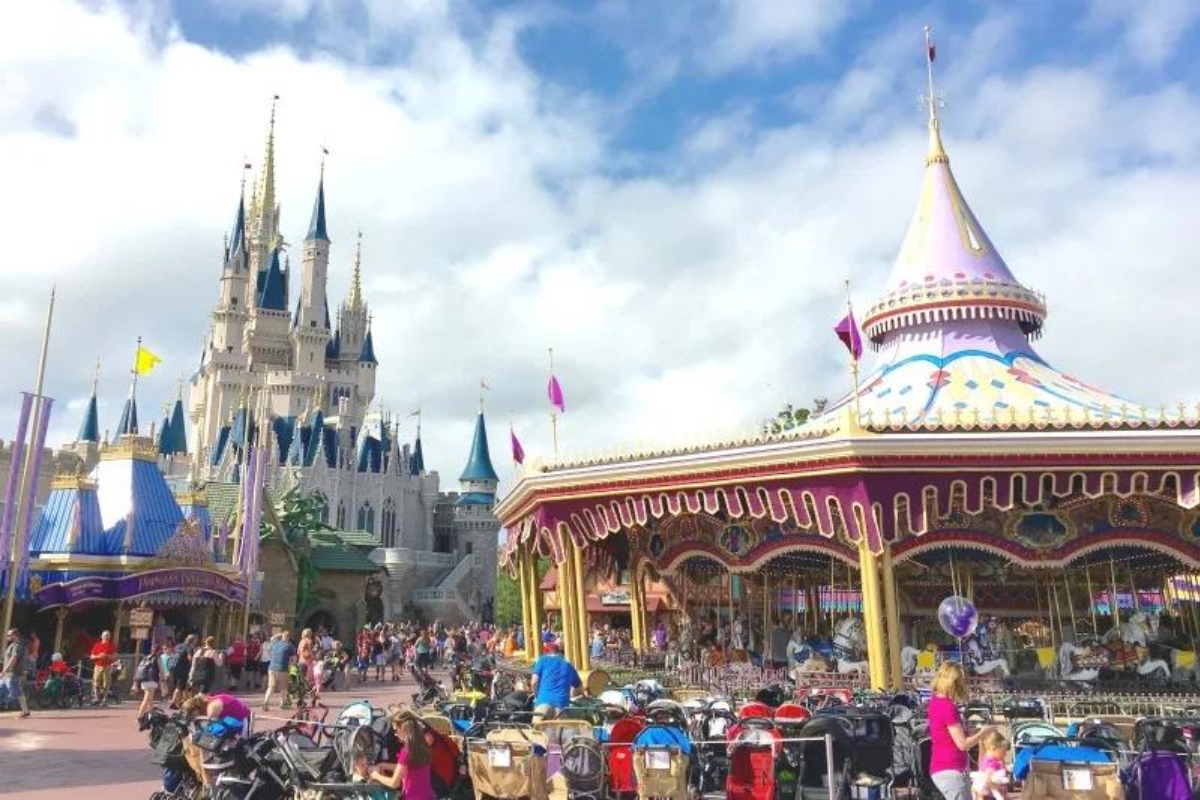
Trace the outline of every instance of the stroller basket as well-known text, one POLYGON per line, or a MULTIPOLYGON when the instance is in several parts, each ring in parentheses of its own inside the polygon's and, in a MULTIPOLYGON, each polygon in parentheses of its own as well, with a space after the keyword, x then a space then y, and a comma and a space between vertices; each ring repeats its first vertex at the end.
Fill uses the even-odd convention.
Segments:
POLYGON ((589 798, 597 800, 604 795, 606 782, 605 767, 605 757, 602 747, 595 739, 584 737, 576 737, 563 744, 561 767, 567 786, 569 796, 573 798, 589 798))
POLYGON ((1024 782, 1020 800, 1031 800, 1043 798, 1078 800, 1124 800, 1125 794, 1116 763, 1076 763, 1064 761, 1038 761, 1033 762, 1030 772, 1024 782))
POLYGON ((481 800, 486 795, 501 799, 529 798, 533 800, 547 800, 547 782, 543 737, 512 729, 492 731, 484 741, 475 740, 468 743, 468 767, 474 788, 476 800, 481 800))
POLYGON ((687 779, 690 759, 675 746, 652 745, 636 748, 633 757, 633 766, 637 784, 638 798, 670 797, 679 800, 686 800, 688 796, 687 779))

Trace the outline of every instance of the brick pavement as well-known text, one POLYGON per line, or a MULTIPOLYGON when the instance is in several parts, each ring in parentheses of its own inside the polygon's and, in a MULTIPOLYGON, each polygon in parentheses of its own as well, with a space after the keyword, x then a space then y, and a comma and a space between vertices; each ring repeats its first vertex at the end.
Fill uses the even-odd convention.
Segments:
MULTIPOLYGON (((81 789, 86 800, 133 800, 147 797, 161 785, 156 766, 150 763, 147 735, 136 730, 136 702, 126 701, 121 707, 59 711, 33 711, 31 718, 19 719, 16 714, 0 713, 0 797, 39 800, 66 797, 65 789, 81 789)), ((368 699, 379 705, 410 701, 415 688, 410 676, 398 683, 354 683, 346 690, 326 694, 331 719, 341 707, 355 699, 368 699)), ((261 707, 261 693, 241 693, 255 710, 261 707)), ((257 720, 254 729, 281 724, 271 719, 257 720)), ((278 711, 278 698, 268 717, 287 717, 287 712, 278 711)), ((449 683, 444 673, 438 673, 445 683, 449 683)))

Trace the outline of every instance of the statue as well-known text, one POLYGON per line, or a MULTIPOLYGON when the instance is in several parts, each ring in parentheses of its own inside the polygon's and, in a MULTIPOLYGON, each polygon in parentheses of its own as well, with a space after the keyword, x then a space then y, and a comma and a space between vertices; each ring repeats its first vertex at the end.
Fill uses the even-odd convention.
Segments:
POLYGON ((366 611, 366 622, 372 626, 384 622, 384 606, 382 597, 383 587, 380 578, 376 575, 371 575, 366 580, 364 586, 364 603, 366 611))

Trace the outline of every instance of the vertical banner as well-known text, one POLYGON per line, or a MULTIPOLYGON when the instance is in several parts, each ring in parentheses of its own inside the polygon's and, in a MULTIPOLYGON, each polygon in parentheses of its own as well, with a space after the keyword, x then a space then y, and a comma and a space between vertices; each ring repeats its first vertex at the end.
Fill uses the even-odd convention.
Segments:
POLYGON ((15 577, 19 593, 25 595, 30 554, 29 544, 33 529, 34 514, 36 507, 38 485, 44 454, 44 447, 54 400, 45 396, 33 399, 37 426, 30 443, 32 460, 27 482, 23 524, 21 528, 23 540, 17 543, 20 553, 20 558, 15 577))
MULTIPOLYGON (((33 398, 32 394, 24 393, 18 423, 17 435, 13 442, 10 472, 5 492, 3 514, 0 520, 0 577, 6 576, 13 551, 13 530, 16 514, 17 498, 25 453, 25 446, 33 398)), ((0 580, 0 585, 4 585, 4 581, 0 580)))

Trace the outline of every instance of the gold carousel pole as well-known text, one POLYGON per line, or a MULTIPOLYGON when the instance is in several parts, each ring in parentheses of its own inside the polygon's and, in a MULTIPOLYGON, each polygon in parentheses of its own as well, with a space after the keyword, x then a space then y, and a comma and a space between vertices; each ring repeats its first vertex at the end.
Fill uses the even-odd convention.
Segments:
POLYGON ((525 638, 525 654, 528 659, 530 652, 529 645, 533 637, 532 628, 530 624, 531 612, 531 596, 528 585, 528 571, 526 567, 526 552, 519 548, 515 556, 517 560, 517 575, 521 604, 521 622, 525 638))
POLYGON ((863 614, 868 650, 868 665, 871 688, 877 691, 887 688, 888 655, 885 651, 886 645, 883 630, 883 610, 880 603, 878 566, 864 535, 859 547, 859 555, 861 578, 863 614))
POLYGON ((571 552, 573 544, 568 537, 564 537, 564 559, 559 565, 559 578, 558 582, 560 614, 563 633, 564 653, 567 659, 578 666, 577 653, 577 633, 578 617, 574 608, 574 583, 572 575, 573 559, 571 552))
POLYGON ((543 599, 538 572, 538 553, 532 546, 526 555, 526 565, 527 577, 530 595, 529 599, 530 609, 530 623, 533 635, 532 648, 528 651, 532 662, 540 653, 540 649, 542 626, 545 616, 543 606, 543 599))
POLYGON ((573 574, 575 585, 576 612, 578 616, 579 663, 583 670, 590 670, 589 621, 586 603, 587 597, 585 578, 586 572, 584 568, 582 557, 582 547, 576 545, 573 549, 573 574))
POLYGON ((640 565, 635 563, 630 565, 630 582, 629 591, 630 603, 631 635, 633 647, 640 655, 642 651, 642 599, 639 592, 642 581, 640 570, 640 565))
POLYGON ((1120 618, 1115 569, 1115 563, 1110 555, 1110 590, 1112 594, 1110 609, 1112 613, 1113 627, 1116 628, 1120 626, 1120 618))
POLYGON ((1096 600, 1090 573, 1090 565, 1085 563, 1085 573, 1088 596, 1088 602, 1091 614, 1094 635, 1098 635, 1099 631, 1096 608, 1096 600))
POLYGON ((901 660, 901 651, 903 640, 893 560, 889 545, 885 545, 881 560, 881 568, 883 577, 884 605, 887 619, 889 660, 891 679, 890 685, 892 689, 900 689, 903 682, 903 672, 901 660))
POLYGON ((1065 572, 1063 577, 1064 585, 1064 594, 1069 611, 1072 625, 1073 636, 1078 640, 1078 632, 1075 609, 1069 582, 1065 572))

